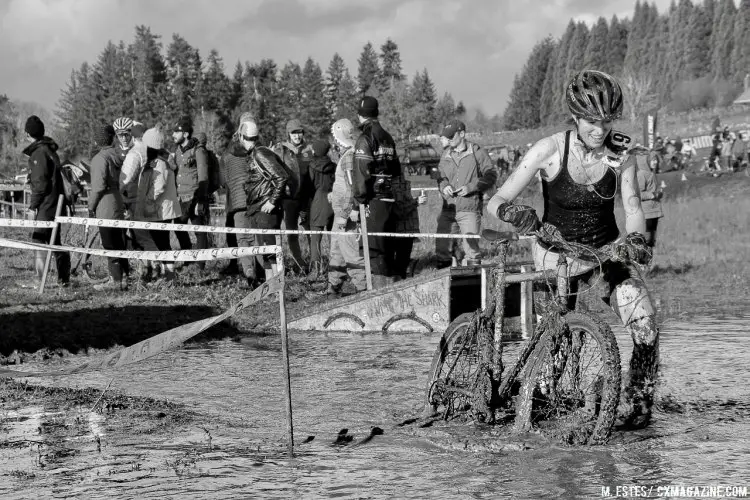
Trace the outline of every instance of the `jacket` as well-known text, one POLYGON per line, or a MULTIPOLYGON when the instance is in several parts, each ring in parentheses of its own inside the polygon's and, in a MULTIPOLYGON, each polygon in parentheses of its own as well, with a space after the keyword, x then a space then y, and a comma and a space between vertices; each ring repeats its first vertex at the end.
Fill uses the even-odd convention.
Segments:
POLYGON ((315 191, 310 207, 310 226, 327 227, 333 215, 332 205, 328 200, 328 195, 332 190, 335 177, 336 165, 327 156, 320 158, 314 157, 310 163, 309 168, 309 172, 315 191))
POLYGON ((135 220, 144 221, 164 221, 176 219, 182 215, 181 206, 177 194, 174 173, 167 165, 167 159, 163 154, 149 159, 143 167, 137 186, 137 198, 134 216, 135 220))
POLYGON ((251 157, 243 147, 237 142, 232 142, 220 161, 221 186, 226 189, 225 212, 229 214, 246 209, 246 195, 244 187, 249 178, 250 165, 251 157))
POLYGON ((198 148, 198 139, 191 137, 184 146, 177 146, 173 156, 171 158, 174 163, 174 169, 177 173, 177 189, 180 200, 186 202, 192 202, 193 198, 200 202, 208 202, 209 175, 209 161, 208 154, 205 148, 198 148))
POLYGON ((656 179, 654 174, 649 170, 641 168, 637 168, 637 180, 641 198, 641 205, 646 219, 658 218, 663 217, 663 212, 661 207, 661 203, 656 197, 656 179))
POLYGON ((366 204, 373 199, 393 200, 393 194, 390 179, 401 175, 401 166, 396 151, 395 143, 390 134, 384 130, 377 119, 369 119, 360 126, 362 133, 355 143, 354 164, 352 175, 352 188, 354 199, 360 204, 366 204))
POLYGON ((418 233, 420 230, 419 224, 418 203, 413 197, 411 193, 411 183, 402 176, 393 179, 394 202, 389 222, 386 226, 387 231, 406 233, 418 233))
POLYGON ((44 137, 35 141, 25 148, 22 152, 28 157, 29 171, 29 179, 31 190, 29 209, 37 211, 36 220, 50 221, 54 219, 59 195, 62 194, 62 180, 59 168, 60 162, 57 152, 58 146, 50 137, 44 137))
POLYGON ((120 174, 120 188, 125 204, 131 204, 136 202, 138 194, 139 177, 147 161, 147 146, 140 140, 134 142, 133 146, 128 150, 123 162, 120 174))
POLYGON ((98 218, 109 219, 124 219, 124 203, 119 189, 120 167, 120 157, 113 146, 108 146, 101 149, 93 158, 91 164, 91 191, 89 195, 89 209, 95 211, 98 218))
POLYGON ((331 194, 331 203, 335 218, 340 223, 344 223, 348 219, 351 212, 356 207, 352 194, 352 189, 350 180, 354 162, 354 149, 349 147, 341 156, 336 167, 331 194))
POLYGON ((300 200, 305 207, 308 201, 314 195, 314 190, 309 173, 309 164, 312 159, 312 145, 303 142, 298 148, 291 143, 287 141, 278 143, 274 146, 273 150, 281 159, 287 167, 290 173, 289 179, 285 193, 285 198, 292 198, 290 193, 297 192, 293 199, 300 200))
POLYGON ((288 179, 288 175, 279 158, 271 149, 264 147, 256 147, 250 155, 248 179, 244 186, 246 197, 246 207, 248 215, 253 215, 259 211, 265 202, 271 202, 278 211, 288 179))
POLYGON ((441 179, 439 183, 440 193, 444 200, 443 209, 459 211, 482 212, 483 193, 493 188, 497 179, 497 171, 486 151, 477 145, 465 140, 466 150, 459 152, 447 147, 441 158, 438 168, 441 179), (470 192, 467 196, 459 196, 447 197, 442 190, 449 185, 455 190, 465 185, 470 192))

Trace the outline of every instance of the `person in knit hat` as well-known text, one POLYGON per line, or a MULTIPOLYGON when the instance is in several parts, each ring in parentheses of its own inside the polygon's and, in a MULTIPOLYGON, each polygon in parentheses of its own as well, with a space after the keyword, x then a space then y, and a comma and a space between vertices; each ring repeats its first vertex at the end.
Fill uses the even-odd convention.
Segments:
MULTIPOLYGON (((169 156, 168 152, 164 149, 164 136, 159 128, 151 128, 143 134, 143 144, 146 149, 146 159, 138 181, 138 191, 134 218, 139 221, 171 223, 181 215, 181 207, 177 192, 174 172, 170 169, 167 163, 169 156)), ((136 231, 138 240, 142 242, 145 251, 166 251, 171 250, 170 237, 170 231, 140 229, 136 231)), ((175 278, 174 262, 164 262, 164 281, 171 281, 175 278)), ((152 277, 148 270, 139 276, 144 281, 148 281, 152 277)))
POLYGON ((357 135, 356 129, 348 119, 342 119, 335 122, 332 127, 331 132, 341 154, 335 172, 332 190, 329 195, 334 215, 332 230, 335 234, 331 234, 330 254, 328 272, 328 286, 325 293, 330 296, 338 296, 342 291, 343 284, 348 274, 352 284, 357 292, 366 290, 365 264, 359 237, 359 212, 352 196, 352 173, 354 157, 354 145, 357 135), (345 235, 339 233, 350 233, 345 235))
MULTIPOLYGON (((279 156, 288 168, 291 174, 282 203, 285 229, 296 230, 301 226, 305 229, 310 229, 309 218, 309 206, 314 190, 308 170, 310 161, 312 157, 312 146, 305 141, 305 130, 299 119, 290 119, 286 125, 287 140, 280 142, 273 147, 273 151, 279 156)), ((290 233, 287 237, 288 247, 293 259, 299 270, 305 271, 307 267, 302 257, 298 235, 290 233)))
MULTIPOLYGON (((124 220, 124 203, 119 187, 121 164, 119 156, 114 147, 115 131, 112 125, 106 124, 95 130, 95 144, 99 149, 98 153, 94 156, 91 162, 91 190, 89 196, 89 216, 93 218, 116 220, 124 220)), ((112 257, 108 258, 109 280, 102 284, 93 286, 97 290, 128 290, 127 277, 129 270, 128 259, 112 257)), ((111 250, 126 250, 125 236, 123 228, 100 227, 99 230, 103 249, 111 250)))
MULTIPOLYGON (((26 138, 30 143, 22 152, 28 157, 29 177, 31 192, 29 208, 34 214, 34 219, 41 221, 50 221, 54 220, 59 197, 62 193, 62 180, 59 167, 61 163, 57 153, 58 147, 55 141, 45 135, 45 125, 37 115, 32 115, 26 121, 25 128, 26 138)), ((70 271, 70 254, 66 252, 55 252, 55 258, 58 284, 64 287, 69 285, 70 271)), ((49 245, 52 236, 53 228, 36 228, 32 235, 32 241, 49 245)), ((42 251, 36 251, 34 266, 37 280, 41 279, 44 268, 46 252, 42 251)), ((53 244, 60 245, 60 233, 59 231, 53 244)), ((36 288, 36 281, 27 285, 36 288)), ((63 215, 68 212, 65 206, 63 215)))
MULTIPOLYGON (((358 204, 367 207, 367 228, 370 233, 383 232, 391 214, 394 198, 392 179, 401 175, 401 166, 397 155, 395 142, 389 133, 383 128, 378 120, 379 106, 377 99, 366 95, 360 102, 358 113, 362 133, 357 140, 355 147, 354 167, 352 171, 353 183, 352 182, 353 197, 358 204)), ((381 236, 369 236, 370 268, 373 275, 373 286, 377 288, 385 285, 392 281, 391 274, 385 255, 385 239, 381 236)))
MULTIPOLYGON (((314 193, 310 207, 310 229, 316 231, 331 230, 333 223, 333 211, 328 196, 332 189, 336 168, 336 164, 331 161, 328 155, 331 146, 327 140, 317 139, 312 144, 313 155, 309 165, 309 173, 314 189, 314 193)), ((321 251, 323 235, 319 234, 312 234, 310 248, 310 272, 308 276, 309 280, 316 280, 323 273, 324 267, 321 251)))

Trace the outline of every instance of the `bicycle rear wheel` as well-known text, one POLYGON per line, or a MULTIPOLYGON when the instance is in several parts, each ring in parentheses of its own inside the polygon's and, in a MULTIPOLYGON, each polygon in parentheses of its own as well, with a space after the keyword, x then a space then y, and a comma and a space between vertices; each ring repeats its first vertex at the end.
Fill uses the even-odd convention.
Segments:
POLYGON ((471 407, 473 389, 476 382, 480 359, 475 330, 470 328, 474 313, 464 313, 452 321, 441 338, 432 362, 427 387, 427 403, 435 411, 444 411, 445 419, 467 410, 471 407))
POLYGON ((606 441, 614 424, 619 401, 621 381, 620 356, 615 337, 608 325, 597 318, 580 312, 570 312, 564 317, 569 328, 563 333, 552 331, 545 331, 529 360, 527 372, 517 405, 515 426, 517 431, 526 431, 535 426, 571 444, 598 444, 606 441))

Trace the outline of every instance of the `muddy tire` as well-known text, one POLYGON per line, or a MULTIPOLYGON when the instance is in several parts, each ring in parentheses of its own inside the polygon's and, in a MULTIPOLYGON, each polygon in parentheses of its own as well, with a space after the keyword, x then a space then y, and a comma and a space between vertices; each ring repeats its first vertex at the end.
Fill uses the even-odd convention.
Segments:
POLYGON ((470 334, 469 329, 474 313, 465 313, 452 320, 439 342, 430 368, 426 394, 428 407, 435 411, 444 411, 446 416, 465 410, 470 406, 471 398, 468 394, 471 391, 475 382, 479 363, 479 355, 477 348, 476 333, 470 334), (454 391, 445 391, 444 387, 450 387, 464 389, 467 394, 461 394, 454 391))
POLYGON ((608 325, 594 316, 577 312, 570 312, 565 317, 570 331, 561 336, 549 331, 544 333, 529 359, 522 389, 517 401, 515 427, 518 432, 528 431, 535 426, 547 434, 551 434, 569 444, 597 444, 606 442, 616 418, 621 386, 621 371, 619 351, 615 337, 608 325))

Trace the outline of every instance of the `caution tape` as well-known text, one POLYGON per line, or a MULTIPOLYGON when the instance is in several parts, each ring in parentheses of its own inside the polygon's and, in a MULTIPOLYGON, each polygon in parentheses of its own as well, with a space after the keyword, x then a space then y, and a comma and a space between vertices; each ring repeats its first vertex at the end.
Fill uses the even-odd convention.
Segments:
POLYGON ((56 222, 54 221, 42 221, 23 219, 0 219, 0 227, 9 227, 32 228, 51 228, 55 226, 56 222))
MULTIPOLYGON (((276 235, 294 234, 303 235, 310 235, 314 234, 351 236, 353 232, 342 232, 303 230, 235 228, 230 227, 163 223, 87 218, 61 216, 56 218, 57 223, 84 225, 96 227, 107 227, 129 229, 139 229, 198 232, 229 234, 276 235)), ((463 239, 480 239, 481 235, 469 234, 419 233, 387 232, 368 232, 368 236, 393 237, 428 238, 463 239)))
POLYGON ((202 249, 190 250, 148 251, 114 250, 61 246, 13 240, 0 237, 0 247, 12 248, 26 250, 63 251, 89 254, 103 257, 173 262, 188 262, 207 261, 227 259, 235 259, 248 256, 267 254, 277 254, 281 252, 281 247, 276 245, 245 247, 202 249))
POLYGON ((0 368, 0 377, 52 377, 75 374, 110 368, 118 368, 141 361, 178 346, 207 329, 225 320, 240 311, 274 293, 283 292, 283 273, 279 273, 249 294, 239 302, 220 315, 179 326, 159 334, 100 358, 95 359, 74 367, 46 372, 26 372, 0 368))

